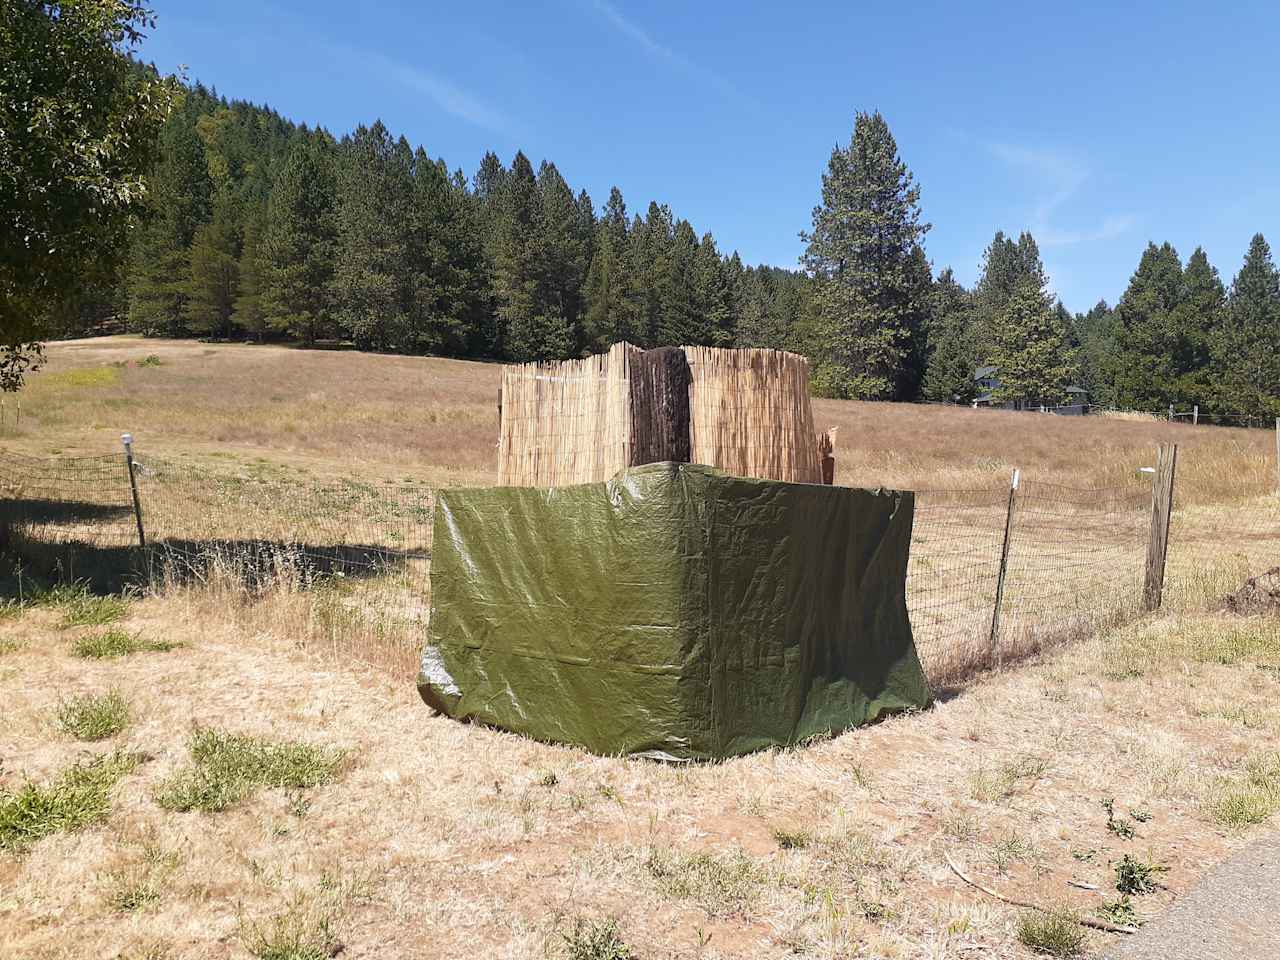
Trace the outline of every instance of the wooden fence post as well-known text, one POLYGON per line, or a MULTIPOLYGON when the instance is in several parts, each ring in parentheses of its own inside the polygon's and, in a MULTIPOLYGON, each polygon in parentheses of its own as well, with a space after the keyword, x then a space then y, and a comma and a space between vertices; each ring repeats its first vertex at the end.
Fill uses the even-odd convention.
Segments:
POLYGON ((1192 420, 1193 426, 1198 424, 1198 413, 1199 409, 1198 404, 1193 406, 1192 416, 1192 420))
POLYGON ((1012 477, 1008 498, 1005 527, 999 566, 996 595, 992 618, 989 642, 993 666, 1000 666, 999 632, 1001 611, 1015 511, 1016 495, 1020 481, 1020 470, 1015 468, 1012 477))
POLYGON ((1144 596, 1144 610, 1151 611, 1158 609, 1162 602, 1172 505, 1177 452, 1177 444, 1160 444, 1153 480, 1151 521, 1145 571, 1144 596))
POLYGON ((146 549, 146 542, 139 496, 136 480, 136 466, 132 452, 132 435, 125 433, 121 438, 124 446, 137 530, 140 548, 146 549))
POLYGON ((1276 461, 1277 483, 1277 493, 1280 493, 1280 417, 1276 418, 1276 461))

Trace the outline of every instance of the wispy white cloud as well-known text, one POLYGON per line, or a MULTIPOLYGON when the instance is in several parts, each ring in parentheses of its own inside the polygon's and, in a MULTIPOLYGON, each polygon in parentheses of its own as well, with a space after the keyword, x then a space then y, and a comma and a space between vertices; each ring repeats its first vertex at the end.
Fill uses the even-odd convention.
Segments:
POLYGON ((495 108, 491 107, 447 79, 414 66, 389 60, 379 56, 389 74, 405 86, 426 96, 446 112, 476 126, 505 135, 509 134, 514 126, 511 120, 495 108))
POLYGON ((377 74, 424 96, 445 112, 475 126, 497 133, 512 139, 518 138, 520 126, 500 110, 491 106, 479 97, 439 74, 376 52, 329 41, 319 41, 317 46, 340 62, 361 63, 377 74))
POLYGON ((625 16, 617 7, 605 0, 592 0, 592 6, 603 18, 619 32, 633 41, 655 59, 661 60, 704 79, 728 96, 741 101, 748 100, 736 86, 714 71, 694 61, 655 39, 647 30, 625 16))
POLYGON ((1064 246, 1106 240, 1126 233, 1136 225, 1138 218, 1132 213, 1113 213, 1105 215, 1096 227, 1081 229, 1066 229, 1054 226, 1052 221, 1078 196, 1090 179, 1091 171, 1087 164, 1077 156, 1065 151, 1004 143, 986 143, 988 152, 1009 166, 1022 170, 1040 182, 1042 192, 1032 208, 1031 230, 1042 247, 1064 246))

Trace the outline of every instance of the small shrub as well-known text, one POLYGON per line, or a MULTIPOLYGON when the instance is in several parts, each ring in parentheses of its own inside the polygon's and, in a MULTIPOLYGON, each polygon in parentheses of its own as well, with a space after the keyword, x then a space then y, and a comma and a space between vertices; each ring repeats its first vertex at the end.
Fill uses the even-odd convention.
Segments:
POLYGON ((162 362, 161 358, 155 354, 151 354, 146 356, 137 362, 137 366, 142 367, 151 367, 160 366, 162 362))
POLYGON ((1127 895, 1141 895, 1153 892, 1158 888, 1157 877, 1160 873, 1169 871, 1167 867, 1142 860, 1126 853, 1115 865, 1116 885, 1117 892, 1127 895))
POLYGON ((600 921, 577 918, 570 933, 563 934, 569 960, 632 960, 633 956, 630 949, 620 935, 617 920, 612 918, 600 921))
POLYGON ((550 788, 556 786, 559 782, 558 775, 553 771, 546 771, 541 775, 537 781, 538 785, 550 788))
POLYGON ((99 741, 112 736, 124 729, 129 721, 129 708, 123 695, 114 690, 102 695, 84 695, 65 700, 58 706, 57 719, 60 728, 69 735, 83 741, 99 741))
POLYGON ((1008 836, 991 844, 989 855, 993 865, 998 872, 1005 873, 1011 862, 1032 862, 1040 859, 1040 853, 1032 842, 1021 837, 1011 832, 1008 836))
POLYGON ((1107 815, 1107 829, 1119 838, 1126 840, 1134 839, 1135 829, 1133 824, 1123 818, 1115 817, 1114 798, 1105 798, 1100 802, 1107 815))
POLYGON ((176 648, 177 644, 165 641, 156 641, 147 639, 120 629, 110 629, 99 633, 87 634, 77 638, 72 645, 72 655, 82 658, 95 659, 115 658, 141 652, 167 652, 176 648))
POLYGON ((1035 952, 1054 957, 1075 957, 1081 954, 1086 934, 1079 925, 1074 915, 1067 911, 1058 910, 1044 913, 1030 912, 1022 914, 1018 919, 1016 931, 1019 941, 1035 952))
POLYGON ((809 846, 813 839, 809 832, 801 828, 773 828, 772 834, 774 839, 782 849, 803 849, 809 846))
POLYGON ((73 831, 106 818, 110 808, 109 793, 116 782, 136 766, 139 760, 136 756, 118 752, 75 764, 46 786, 27 783, 15 793, 0 789, 0 850, 20 852, 44 837, 57 832, 73 831))
POLYGON ((1140 926, 1143 921, 1136 911, 1132 898, 1128 895, 1123 895, 1115 901, 1108 901, 1098 908, 1097 913, 1100 918, 1114 924, 1126 926, 1140 926))
POLYGON ((336 777, 347 756, 346 751, 294 742, 275 742, 262 738, 197 727, 192 734, 188 745, 193 764, 162 783, 155 800, 166 809, 182 812, 193 810, 215 812, 227 809, 259 788, 276 787, 298 790, 328 783, 336 777))

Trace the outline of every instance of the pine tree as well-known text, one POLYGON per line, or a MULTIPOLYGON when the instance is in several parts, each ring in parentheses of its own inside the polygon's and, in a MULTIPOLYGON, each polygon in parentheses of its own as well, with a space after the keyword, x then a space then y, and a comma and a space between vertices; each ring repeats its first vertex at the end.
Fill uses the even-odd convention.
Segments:
POLYGON ((508 359, 519 362, 565 358, 572 353, 572 332, 567 318, 556 310, 542 284, 547 254, 544 250, 542 199, 531 165, 522 152, 518 152, 509 171, 496 226, 495 255, 493 287, 503 334, 503 350, 508 359))
POLYGON ((903 359, 896 381, 893 398, 898 401, 913 402, 921 398, 929 355, 928 337, 934 298, 932 270, 922 247, 916 243, 908 261, 907 276, 910 306, 904 313, 906 336, 903 359))
POLYGON ((362 349, 387 350, 403 341, 408 323, 412 291, 408 268, 409 205, 412 192, 412 152, 403 138, 395 142, 380 120, 370 128, 360 127, 343 145, 338 194, 338 255, 333 287, 339 315, 347 332, 362 349))
POLYGON ((1115 406, 1117 401, 1114 379, 1115 374, 1114 360, 1118 353, 1119 331, 1115 313, 1103 299, 1085 314, 1077 315, 1073 320, 1074 338, 1079 344, 1080 383, 1088 392, 1091 404, 1115 406))
POLYGON ((814 209, 812 232, 801 237, 808 242, 804 262, 816 282, 816 297, 822 332, 815 386, 832 395, 870 399, 889 398, 899 383, 910 348, 912 320, 922 312, 914 252, 929 227, 920 221, 919 190, 897 152, 897 145, 881 114, 858 113, 850 145, 834 149, 822 181, 823 204, 814 209))
POLYGON ((194 128, 195 120, 189 105, 166 122, 160 133, 159 160, 151 176, 146 215, 133 243, 128 278, 129 316, 131 327, 147 334, 181 335, 187 330, 183 310, 186 299, 190 262, 188 252, 198 226, 210 218, 212 186, 205 163, 203 145, 194 128))
POLYGON ((263 239, 264 278, 263 305, 267 326, 309 344, 332 335, 334 264, 337 254, 337 216, 336 147, 326 134, 300 134, 293 143, 272 188, 267 213, 267 226, 263 239))
POLYGON ((213 221, 198 228, 189 253, 189 271, 186 286, 186 299, 182 307, 183 315, 193 331, 210 334, 223 339, 230 339, 233 329, 232 316, 239 289, 239 269, 237 243, 233 226, 226 217, 216 217, 213 221))
POLYGON ((977 358, 973 327, 973 307, 971 294, 955 279, 952 269, 948 267, 941 272, 933 286, 927 341, 929 352, 922 392, 926 399, 938 402, 969 402, 978 395, 975 374, 977 358))
POLYGON ((693 266, 692 280, 695 309, 700 321, 700 330, 698 338, 689 342, 719 347, 727 347, 733 345, 735 332, 735 318, 727 270, 713 236, 708 232, 703 235, 698 245, 693 266))
POLYGON ((1183 274, 1182 300, 1174 310, 1172 322, 1175 334, 1174 362, 1177 378, 1174 392, 1176 403, 1185 408, 1208 400, 1214 388, 1213 361, 1213 345, 1221 330, 1226 300, 1226 292, 1217 270, 1209 262, 1203 248, 1197 247, 1189 259, 1183 274))
POLYGON ((1175 314, 1184 299, 1183 269, 1176 251, 1168 242, 1160 246, 1150 243, 1116 308, 1117 320, 1120 328, 1119 349, 1114 359, 1113 376, 1118 404, 1132 409, 1159 410, 1178 398, 1179 371, 1175 358, 1178 348, 1178 334, 1175 314))
POLYGON ((1001 231, 997 231, 984 254, 983 268, 973 294, 974 308, 974 332, 979 356, 989 353, 993 345, 994 329, 1015 293, 1023 286, 1028 283, 1043 291, 1048 286, 1048 278, 1033 236, 1027 231, 1022 232, 1016 242, 1001 231))
POLYGON ((1069 331, 1041 287, 1032 278, 1016 289, 993 329, 991 361, 997 368, 1000 385, 992 394, 993 402, 1013 402, 1019 406, 1034 404, 1058 404, 1065 399, 1065 389, 1070 385, 1075 373, 1075 359, 1069 347, 1069 331))
POLYGON ((240 328, 260 339, 267 328, 264 300, 267 269, 263 239, 264 230, 263 217, 259 214, 251 219, 246 227, 240 258, 237 269, 239 281, 238 292, 233 302, 232 321, 240 328))
MULTIPOLYGON (((591 234, 595 222, 587 222, 583 209, 553 163, 543 161, 536 180, 539 205, 536 217, 536 252, 537 302, 535 312, 544 317, 561 319, 571 342, 583 343, 581 330, 582 290, 590 260, 591 234)), ((585 203, 590 211, 589 197, 585 203)))
POLYGON ((1226 409, 1248 415, 1280 416, 1280 274, 1273 263, 1270 247, 1261 233, 1253 236, 1241 269, 1233 281, 1221 331, 1216 340, 1217 367, 1221 377, 1220 402, 1226 409))

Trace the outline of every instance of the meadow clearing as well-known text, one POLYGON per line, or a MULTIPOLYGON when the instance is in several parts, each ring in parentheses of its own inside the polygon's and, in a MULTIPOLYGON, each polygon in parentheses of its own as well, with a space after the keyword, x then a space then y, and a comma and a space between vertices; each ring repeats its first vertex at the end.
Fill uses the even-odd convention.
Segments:
MULTIPOLYGON (((947 862, 1007 896, 1122 925, 1154 914, 1280 809, 1280 621, 1274 613, 1230 614, 1209 607, 1273 552, 1273 436, 1263 431, 817 400, 818 427, 839 426, 836 482, 939 491, 914 549, 948 593, 983 593, 991 575, 968 560, 999 532, 1011 468, 1039 483, 1041 521, 1024 527, 1026 597, 1063 623, 1099 606, 1087 630, 1008 669, 973 677, 929 709, 824 741, 713 765, 680 767, 600 757, 431 717, 408 681, 421 633, 420 602, 396 631, 353 610, 394 607, 376 582, 314 585, 289 582, 252 594, 226 569, 128 598, 26 588, 0 609, 0 685, 7 708, 0 757, 0 955, 25 957, 246 958, 495 956, 619 960, 628 957, 1028 957, 1037 949, 1097 953, 1114 936, 1001 903, 962 883, 947 862), (1145 544, 1143 476, 1157 441, 1180 443, 1179 501, 1186 549, 1171 548, 1170 598, 1162 615, 1135 618, 1131 590, 1145 544), (1263 530, 1244 548, 1229 535, 1263 530)), ((23 391, 21 426, 13 427, 12 397, 0 449, 32 457, 114 454, 122 431, 134 433, 141 455, 224 480, 217 492, 260 481, 275 492, 375 482, 406 489, 493 482, 497 368, 479 363, 113 337, 51 346, 49 365, 23 391)), ((253 502, 231 498, 219 522, 259 523, 253 502)), ((208 514, 207 489, 174 514, 179 527, 208 514)), ((351 500, 331 502, 334 529, 353 526, 351 500)), ((415 578, 394 586, 399 604, 424 582, 415 578)))

